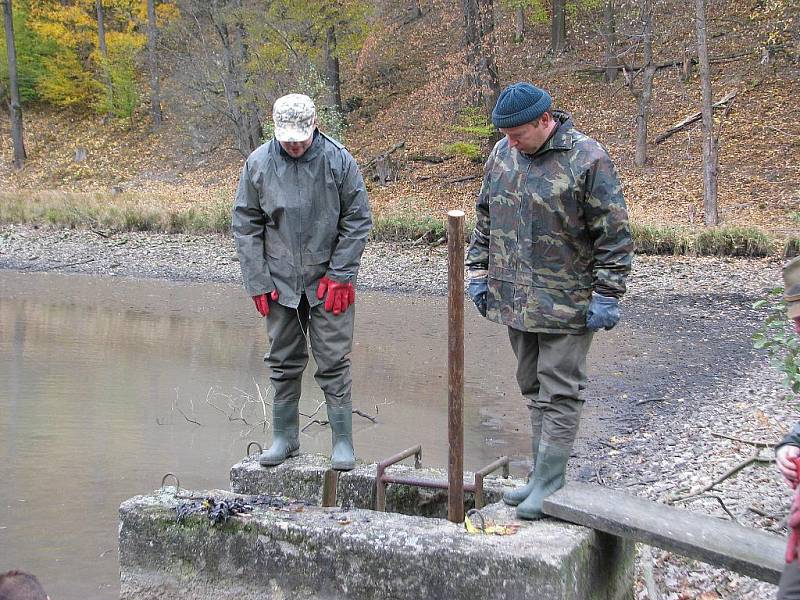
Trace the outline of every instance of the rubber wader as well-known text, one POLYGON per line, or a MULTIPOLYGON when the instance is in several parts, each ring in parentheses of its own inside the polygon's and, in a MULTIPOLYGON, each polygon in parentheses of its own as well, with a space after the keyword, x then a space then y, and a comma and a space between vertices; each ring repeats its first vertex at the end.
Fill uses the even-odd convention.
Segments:
POLYGON ((282 402, 275 402, 272 407, 273 421, 273 436, 272 445, 259 456, 259 463, 263 466, 273 466, 281 464, 289 457, 297 455, 299 450, 299 403, 296 399, 282 402))
POLYGON ((334 470, 345 471, 352 470, 355 466, 355 458, 352 440, 352 403, 347 403, 340 406, 327 405, 327 412, 332 434, 332 445, 331 466, 334 470))
POLYGON ((517 506, 516 515, 520 519, 535 520, 544 517, 542 510, 542 500, 564 486, 565 480, 566 467, 570 456, 571 448, 552 445, 543 441, 540 444, 534 469, 533 484, 531 492, 526 499, 517 506))
MULTIPOLYGON (((532 456, 534 467, 535 468, 541 435, 543 414, 541 409, 529 406, 532 431, 532 456)), ((507 505, 516 506, 528 497, 533 489, 533 475, 534 471, 532 468, 528 475, 528 480, 527 484, 506 492, 503 495, 503 500, 507 505)))

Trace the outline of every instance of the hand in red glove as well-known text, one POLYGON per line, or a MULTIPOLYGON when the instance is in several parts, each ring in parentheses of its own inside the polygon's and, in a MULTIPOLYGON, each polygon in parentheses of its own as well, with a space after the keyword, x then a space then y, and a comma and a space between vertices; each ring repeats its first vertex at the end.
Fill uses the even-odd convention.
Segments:
POLYGON ((321 299, 325 296, 325 310, 329 312, 333 311, 334 315, 338 315, 343 313, 347 310, 349 306, 355 304, 355 290, 352 283, 341 283, 331 280, 327 277, 323 276, 319 283, 317 291, 317 298, 321 299))
MULTIPOLYGON (((786 563, 790 563, 798 559, 800 555, 800 486, 797 486, 797 481, 795 481, 795 491, 787 524, 790 530, 785 557, 786 563)), ((793 459, 797 470, 800 472, 800 456, 793 459)))
POLYGON ((268 317, 270 309, 268 299, 270 299, 273 301, 277 301, 279 296, 277 289, 268 294, 266 293, 258 295, 252 297, 258 311, 263 317, 268 317))

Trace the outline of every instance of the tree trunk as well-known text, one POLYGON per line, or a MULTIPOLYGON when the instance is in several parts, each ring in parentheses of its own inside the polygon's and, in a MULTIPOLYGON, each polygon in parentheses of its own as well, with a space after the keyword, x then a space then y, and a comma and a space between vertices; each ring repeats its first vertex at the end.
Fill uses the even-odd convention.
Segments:
POLYGON ((113 110, 113 87, 109 67, 104 20, 104 9, 102 4, 102 0, 95 0, 96 15, 98 28, 98 46, 103 62, 103 71, 108 93, 108 103, 109 115, 113 110))
POLYGON ((495 49, 494 30, 494 5, 493 0, 462 0, 465 23, 465 42, 469 72, 470 84, 473 94, 473 101, 481 106, 485 115, 489 118, 499 95, 500 90, 494 54, 495 49))
POLYGON ((423 15, 419 0, 412 0, 411 16, 410 19, 412 21, 421 18, 423 15))
POLYGON ((13 25, 13 12, 11 0, 0 0, 3 7, 8 68, 10 95, 9 108, 11 123, 11 131, 14 150, 14 167, 21 170, 27 157, 24 145, 23 130, 23 118, 19 92, 16 53, 13 25))
POLYGON ((156 51, 158 30, 157 29, 155 9, 155 0, 147 0, 147 11, 148 17, 147 36, 148 57, 151 79, 151 113, 153 124, 153 129, 158 130, 162 124, 162 114, 160 102, 160 89, 159 74, 156 51))
POLYGON ((517 43, 521 43, 524 39, 525 16, 524 7, 519 6, 515 10, 515 28, 514 41, 517 43))
POLYGON ((564 52, 566 45, 566 0, 552 0, 551 30, 551 51, 555 57, 564 52))
POLYGON ((640 4, 642 29, 643 55, 644 69, 642 77, 642 87, 638 97, 636 149, 635 154, 635 163, 638 167, 642 167, 647 163, 648 153, 647 134, 654 75, 656 71, 656 67, 653 61, 653 5, 652 0, 643 0, 640 4))
POLYGON ((709 226, 714 226, 718 224, 717 188, 717 151, 714 136, 712 89, 708 51, 706 11, 705 0, 695 0, 696 6, 696 27, 698 58, 701 84, 702 98, 701 112, 702 116, 703 143, 704 223, 709 226))
POLYGON ((619 64, 616 49, 616 36, 615 17, 613 0, 606 0, 604 7, 604 19, 605 29, 604 36, 606 44, 605 60, 606 64, 605 78, 606 82, 611 83, 616 80, 619 69, 619 64))
POLYGON ((331 97, 332 104, 342 111, 340 71, 340 62, 336 52, 336 35, 334 26, 330 26, 327 31, 325 49, 325 57, 326 77, 331 97))

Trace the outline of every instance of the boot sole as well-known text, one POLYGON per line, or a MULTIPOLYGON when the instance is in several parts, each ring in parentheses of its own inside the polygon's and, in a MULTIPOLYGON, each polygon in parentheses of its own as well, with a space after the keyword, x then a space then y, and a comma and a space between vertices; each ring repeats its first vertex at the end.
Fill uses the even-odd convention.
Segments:
POLYGON ((283 458, 277 459, 259 459, 259 464, 262 466, 276 466, 282 464, 287 458, 295 457, 299 455, 299 449, 290 452, 286 454, 283 458))
POLYGON ((336 464, 332 463, 331 466, 332 469, 338 471, 349 471, 355 469, 355 463, 336 464))
POLYGON ((518 519, 534 521, 532 520, 539 520, 545 518, 545 514, 540 512, 527 514, 521 514, 519 510, 516 511, 516 516, 518 519))

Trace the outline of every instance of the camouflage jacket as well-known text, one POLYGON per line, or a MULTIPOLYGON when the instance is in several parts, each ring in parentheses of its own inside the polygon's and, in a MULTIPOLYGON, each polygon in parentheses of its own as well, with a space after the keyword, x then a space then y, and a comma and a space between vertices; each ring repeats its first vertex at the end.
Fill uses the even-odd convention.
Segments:
POLYGON ((316 132, 314 141, 300 158, 294 159, 284 152, 276 140, 263 144, 248 157, 242 170, 232 213, 232 231, 236 242, 245 289, 251 297, 278 289, 280 305, 296 308, 304 292, 311 306, 318 304, 316 289, 320 278, 325 275, 336 282, 354 282, 372 223, 364 181, 355 160, 340 143, 316 132))
POLYGON ((633 246, 625 203, 615 168, 605 149, 598 143, 575 129, 568 115, 557 112, 553 114, 560 123, 554 134, 532 157, 511 148, 505 137, 496 144, 486 163, 484 177, 476 208, 477 220, 467 253, 466 264, 471 271, 488 269, 487 318, 518 330, 555 333, 581 333, 585 331, 586 314, 592 292, 619 298, 625 293, 625 280, 631 266, 633 246))

